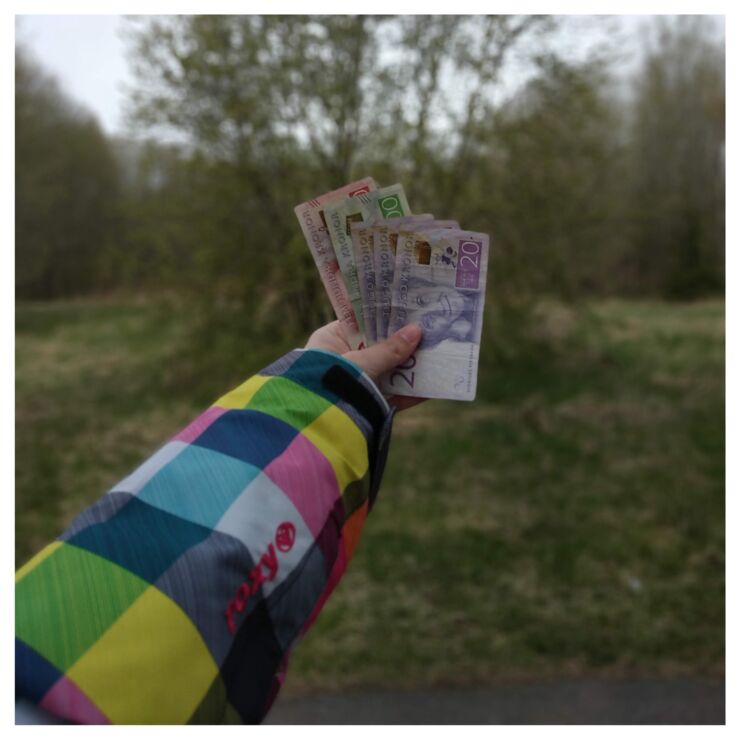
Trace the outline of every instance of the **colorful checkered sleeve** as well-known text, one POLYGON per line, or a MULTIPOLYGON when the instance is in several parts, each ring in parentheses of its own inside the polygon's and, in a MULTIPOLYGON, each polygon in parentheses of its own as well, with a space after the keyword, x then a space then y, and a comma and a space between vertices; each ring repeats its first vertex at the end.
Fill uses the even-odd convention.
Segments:
POLYGON ((82 723, 189 723, 258 722, 264 717, 281 686, 290 649, 311 624, 348 565, 376 493, 387 452, 392 413, 377 389, 358 367, 332 353, 319 350, 295 350, 227 394, 77 518, 63 534, 16 573, 16 695, 63 720, 82 723))

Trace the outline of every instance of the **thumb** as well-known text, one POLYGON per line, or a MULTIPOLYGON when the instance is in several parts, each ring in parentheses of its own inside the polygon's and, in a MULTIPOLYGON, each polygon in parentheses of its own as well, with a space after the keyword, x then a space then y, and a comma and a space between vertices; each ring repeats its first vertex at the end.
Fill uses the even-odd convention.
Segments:
POLYGON ((353 351, 346 353, 345 357, 360 366, 373 380, 377 380, 381 375, 407 360, 413 353, 421 340, 422 334, 421 328, 415 324, 408 324, 399 330, 387 339, 366 349, 353 351))

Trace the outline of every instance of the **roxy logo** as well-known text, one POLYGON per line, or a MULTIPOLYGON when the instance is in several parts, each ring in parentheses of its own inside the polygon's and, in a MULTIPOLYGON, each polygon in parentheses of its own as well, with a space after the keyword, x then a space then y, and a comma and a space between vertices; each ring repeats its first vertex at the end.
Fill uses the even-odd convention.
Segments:
POLYGON ((235 613, 241 613, 245 608, 250 598, 256 595, 262 584, 274 580, 279 570, 277 551, 285 553, 291 550, 295 542, 296 532, 294 524, 286 521, 278 526, 275 534, 274 543, 270 542, 266 551, 249 573, 248 577, 239 586, 234 597, 229 603, 225 611, 225 616, 229 632, 236 632, 235 613))
POLYGON ((279 525, 276 532, 275 543, 278 549, 282 552, 288 552, 293 546, 295 539, 295 526, 289 522, 284 522, 279 525))

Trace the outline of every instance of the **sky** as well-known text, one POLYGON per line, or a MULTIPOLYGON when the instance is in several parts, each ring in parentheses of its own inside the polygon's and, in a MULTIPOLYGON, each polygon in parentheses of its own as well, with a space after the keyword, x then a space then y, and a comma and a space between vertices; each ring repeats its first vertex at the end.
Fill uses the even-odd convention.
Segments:
POLYGON ((125 85, 132 82, 125 55, 126 46, 120 34, 125 22, 121 15, 95 16, 16 16, 16 41, 31 49, 46 69, 58 77, 65 91, 96 113, 104 129, 109 133, 120 133, 124 132, 123 107, 125 96, 125 85))
MULTIPOLYGON (((116 15, 58 16, 46 15, 16 16, 16 41, 29 48, 46 69, 58 77, 64 90, 73 98, 95 112, 107 133, 125 134, 124 104, 126 99, 126 86, 134 84, 126 59, 126 44, 122 33, 127 25, 126 18, 116 15)), ((624 38, 625 71, 639 61, 639 38, 646 17, 633 15, 595 21, 592 17, 572 18, 567 31, 560 41, 564 48, 576 56, 613 34, 615 28, 624 38)))

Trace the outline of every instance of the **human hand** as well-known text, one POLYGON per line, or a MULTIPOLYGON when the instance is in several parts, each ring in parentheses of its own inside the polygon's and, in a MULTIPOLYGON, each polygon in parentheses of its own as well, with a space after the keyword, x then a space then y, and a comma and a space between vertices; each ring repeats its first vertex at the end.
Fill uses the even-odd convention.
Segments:
MULTIPOLYGON (((412 355, 421 340, 422 329, 416 324, 407 325, 385 340, 365 349, 352 351, 345 337, 339 321, 335 320, 315 331, 308 340, 306 348, 324 349, 342 355, 362 368, 376 383, 382 375, 405 361, 412 355)), ((400 396, 393 396, 387 400, 400 411, 418 404, 427 399, 400 396)))

